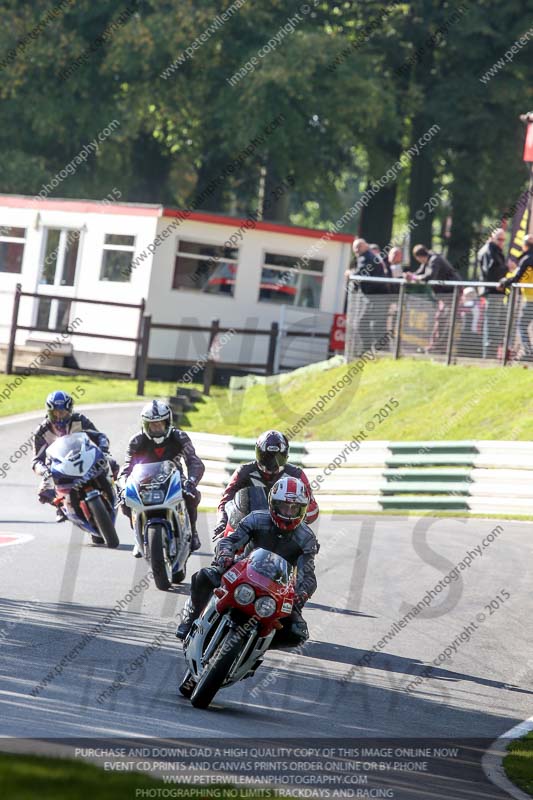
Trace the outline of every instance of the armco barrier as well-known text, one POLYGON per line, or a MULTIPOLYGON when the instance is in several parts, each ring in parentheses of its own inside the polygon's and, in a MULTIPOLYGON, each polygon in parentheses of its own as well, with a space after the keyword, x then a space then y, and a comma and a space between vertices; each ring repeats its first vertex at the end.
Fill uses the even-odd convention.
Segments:
MULTIPOLYGON (((305 443, 291 442, 291 462, 303 467, 312 484, 321 509, 355 511, 409 510, 418 511, 446 510, 464 513, 533 515, 533 443, 496 441, 404 442, 371 441, 362 443, 339 459, 348 444, 342 441, 305 443)), ((237 465, 254 459, 254 440, 234 438, 211 434, 191 433, 191 438, 206 467, 201 486, 204 507, 217 505, 223 490, 237 465)))

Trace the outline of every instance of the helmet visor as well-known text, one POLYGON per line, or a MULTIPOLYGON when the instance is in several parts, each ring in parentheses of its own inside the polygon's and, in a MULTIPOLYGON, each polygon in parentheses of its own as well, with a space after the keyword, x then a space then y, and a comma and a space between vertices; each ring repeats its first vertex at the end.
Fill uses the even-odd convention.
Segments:
POLYGON ((260 452, 257 459, 258 466, 263 471, 273 473, 280 471, 284 467, 287 462, 287 452, 276 451, 260 452))
POLYGON ((307 508, 307 503, 290 502, 279 500, 272 500, 272 509, 278 517, 288 522, 296 520, 302 520, 306 514, 307 508))
POLYGON ((276 509, 280 515, 289 518, 295 518, 299 516, 302 508, 301 504, 293 502, 288 502, 280 501, 276 503, 276 509))
POLYGON ((153 437, 157 437, 164 436, 168 431, 170 424, 170 420, 159 420, 155 421, 145 422, 145 429, 148 434, 153 437))
POLYGON ((71 415, 70 412, 64 409, 53 409, 48 411, 48 416, 49 420, 53 423, 59 423, 68 421, 71 415))

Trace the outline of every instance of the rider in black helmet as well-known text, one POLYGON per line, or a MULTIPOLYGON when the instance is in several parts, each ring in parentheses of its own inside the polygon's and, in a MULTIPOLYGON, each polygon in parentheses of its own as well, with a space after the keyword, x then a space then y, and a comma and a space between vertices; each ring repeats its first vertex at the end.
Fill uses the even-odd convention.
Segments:
POLYGON ((267 493, 278 479, 284 476, 294 477, 302 481, 306 488, 309 498, 309 503, 306 518, 308 524, 315 522, 319 514, 318 506, 314 497, 307 477, 302 469, 288 462, 289 450, 289 441, 283 433, 275 430, 267 430, 258 437, 255 450, 256 460, 242 465, 235 470, 222 496, 218 509, 218 517, 216 526, 213 532, 213 539, 217 539, 224 532, 227 522, 226 504, 233 499, 239 490, 253 486, 262 486, 267 493))

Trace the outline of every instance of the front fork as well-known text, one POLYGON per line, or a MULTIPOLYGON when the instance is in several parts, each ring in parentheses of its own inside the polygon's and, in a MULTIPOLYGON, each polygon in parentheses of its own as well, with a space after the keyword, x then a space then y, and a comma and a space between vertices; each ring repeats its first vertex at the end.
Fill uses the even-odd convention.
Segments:
POLYGON ((166 536, 166 548, 169 556, 172 560, 176 556, 177 550, 176 539, 169 521, 165 518, 147 518, 145 514, 136 514, 134 522, 134 533, 137 544, 144 556, 146 557, 148 548, 147 535, 147 529, 150 525, 159 524, 164 528, 166 536))

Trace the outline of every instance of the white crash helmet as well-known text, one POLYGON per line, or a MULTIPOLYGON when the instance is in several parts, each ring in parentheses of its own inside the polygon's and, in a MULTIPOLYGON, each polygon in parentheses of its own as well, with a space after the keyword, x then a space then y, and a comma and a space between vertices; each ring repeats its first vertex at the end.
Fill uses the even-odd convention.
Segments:
POLYGON ((156 444, 160 445, 168 438, 171 429, 172 413, 168 404, 160 400, 154 400, 144 406, 141 413, 142 427, 143 433, 156 444))

